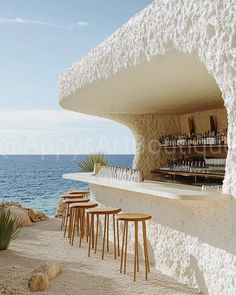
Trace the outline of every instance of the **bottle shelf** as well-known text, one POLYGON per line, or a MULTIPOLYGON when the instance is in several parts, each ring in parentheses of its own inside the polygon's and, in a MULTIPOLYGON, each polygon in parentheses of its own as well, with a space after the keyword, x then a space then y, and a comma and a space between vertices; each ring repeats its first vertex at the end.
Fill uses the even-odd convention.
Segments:
POLYGON ((156 174, 157 173, 163 174, 176 176, 180 176, 195 177, 195 181, 197 176, 198 177, 213 178, 216 179, 224 179, 225 174, 215 173, 211 172, 207 173, 199 173, 187 171, 182 171, 170 170, 160 169, 156 169, 149 172, 156 174))
POLYGON ((163 149, 189 149, 202 148, 200 149, 212 148, 216 149, 217 148, 224 149, 228 149, 228 145, 191 145, 187 146, 183 145, 173 146, 165 146, 161 145, 160 148, 163 149))

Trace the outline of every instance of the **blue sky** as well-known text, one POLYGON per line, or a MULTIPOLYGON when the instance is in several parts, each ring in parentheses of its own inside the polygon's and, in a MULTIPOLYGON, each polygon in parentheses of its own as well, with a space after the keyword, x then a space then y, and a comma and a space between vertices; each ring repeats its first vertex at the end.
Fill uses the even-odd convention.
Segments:
POLYGON ((121 0, 117 1, 105 0, 26 0, 0 1, 0 34, 1 38, 0 57, 0 154, 19 153, 85 153, 101 149, 105 152, 116 153, 129 153, 134 151, 134 145, 132 135, 127 128, 114 122, 97 118, 93 118, 61 110, 58 104, 58 91, 57 87, 58 77, 69 65, 88 53, 88 51, 98 44, 129 19, 133 15, 149 4, 152 0, 121 0), (37 147, 44 141, 49 141, 52 137, 54 143, 64 140, 73 143, 65 149, 59 149, 52 146, 39 149, 37 147), (100 141, 104 142, 103 137, 112 142, 130 139, 130 143, 125 149, 121 144, 119 148, 110 147, 106 148, 98 145, 100 141), (88 139, 93 143, 88 150, 88 145, 75 143, 79 140, 88 139), (28 136, 34 144, 22 148, 28 136))

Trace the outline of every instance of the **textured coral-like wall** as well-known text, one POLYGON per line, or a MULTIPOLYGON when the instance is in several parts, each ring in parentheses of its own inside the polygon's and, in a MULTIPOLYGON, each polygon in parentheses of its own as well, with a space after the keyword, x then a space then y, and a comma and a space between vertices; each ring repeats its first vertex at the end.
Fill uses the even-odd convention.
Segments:
MULTIPOLYGON (((220 88, 228 113, 229 126, 228 130, 229 138, 229 148, 226 173, 224 184, 224 190, 236 196, 236 151, 234 147, 236 146, 236 126, 235 122, 236 114, 235 100, 236 94, 236 63, 235 59, 236 55, 236 4, 235 0, 216 0, 212 1, 208 0, 191 0, 187 1, 181 0, 157 0, 130 20, 85 57, 75 63, 60 77, 59 84, 60 98, 63 99, 82 88, 87 86, 93 82, 107 78, 126 69, 147 60, 151 61, 153 57, 167 53, 172 50, 176 50, 185 54, 189 54, 198 59, 205 65, 209 73, 213 76, 220 88)), ((135 161, 142 167, 141 155, 137 154, 135 161)), ((130 126, 134 116, 130 116, 130 122, 126 123, 133 130, 137 126, 130 126)), ((143 149, 138 139, 138 150, 143 149)), ((150 116, 146 116, 145 122, 150 122, 150 116)), ((111 114, 110 118, 117 118, 111 114)), ((154 159, 150 158, 150 162, 154 159)), ((147 160, 145 156, 143 159, 147 160)))
POLYGON ((160 150, 159 145, 159 137, 162 135, 175 134, 180 134, 181 132, 180 115, 164 115, 150 114, 148 115, 122 115, 114 117, 117 121, 124 124, 130 128, 135 138, 136 144, 136 151, 134 160, 133 167, 144 172, 144 177, 147 179, 151 177, 150 170, 158 168, 160 165, 165 163, 168 156, 165 152, 160 150))

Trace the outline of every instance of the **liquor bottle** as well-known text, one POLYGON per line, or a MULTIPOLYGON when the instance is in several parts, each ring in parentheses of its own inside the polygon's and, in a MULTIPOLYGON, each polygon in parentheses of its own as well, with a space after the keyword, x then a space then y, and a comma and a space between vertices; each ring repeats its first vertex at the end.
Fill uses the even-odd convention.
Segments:
POLYGON ((172 139, 171 135, 168 136, 169 146, 172 146, 172 139))
POLYGON ((191 145, 190 144, 190 134, 188 132, 187 137, 187 146, 191 145))
POLYGON ((194 133, 193 135, 193 146, 197 145, 196 144, 196 137, 194 133))
POLYGON ((225 137, 224 130, 222 130, 221 135, 221 144, 224 145, 225 143, 225 137))
POLYGON ((203 145, 206 145, 207 143, 206 137, 206 133, 204 133, 203 136, 203 145))
POLYGON ((206 145, 209 145, 209 130, 206 135, 206 145))
POLYGON ((210 144, 213 145, 215 145, 215 133, 214 130, 211 134, 210 140, 210 144))
POLYGON ((187 134, 185 132, 184 136, 183 145, 186 146, 187 146, 187 134))

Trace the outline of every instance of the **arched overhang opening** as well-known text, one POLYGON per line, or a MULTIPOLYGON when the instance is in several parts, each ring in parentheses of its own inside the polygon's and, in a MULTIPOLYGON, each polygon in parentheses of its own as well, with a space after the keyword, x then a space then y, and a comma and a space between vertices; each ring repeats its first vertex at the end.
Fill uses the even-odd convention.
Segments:
MULTIPOLYGON (((105 79, 98 80, 72 93, 61 101, 61 105, 65 108, 72 110, 101 116, 116 120, 128 126, 132 131, 136 139, 137 149, 134 161, 134 168, 142 170, 146 179, 154 178, 151 172, 166 164, 171 153, 169 148, 168 153, 159 148, 158 140, 163 136, 183 136, 190 132, 188 124, 190 118, 195 126, 194 133, 206 136, 214 131, 216 136, 220 135, 225 136, 227 131, 227 113, 221 91, 214 78, 197 56, 173 50, 165 54, 157 55, 149 61, 143 61, 105 79), (210 120, 215 123, 216 130, 212 130, 210 120)), ((194 163, 197 158, 197 153, 204 152, 202 156, 206 158, 227 158, 227 146, 217 150, 216 145, 213 149, 207 148, 203 147, 192 154, 194 163)), ((187 149, 183 152, 187 157, 186 161, 192 162, 189 151, 194 149, 187 149)))
POLYGON ((227 134, 228 124, 227 113, 221 91, 214 78, 208 72, 206 67, 200 60, 193 56, 174 51, 164 55, 158 56, 149 62, 144 62, 132 69, 128 69, 126 73, 117 77, 111 77, 116 81, 112 86, 114 93, 118 93, 119 98, 118 102, 125 102, 126 114, 122 104, 116 108, 110 117, 128 125, 136 138, 137 150, 134 162, 134 168, 144 171, 146 179, 162 179, 150 171, 157 170, 161 167, 168 169, 171 161, 184 161, 188 165, 184 169, 196 172, 197 176, 189 177, 174 173, 163 179, 171 181, 174 175, 176 180, 188 182, 194 184, 197 178, 201 182, 221 184, 224 178, 226 158, 228 150, 227 143, 227 134), (166 147, 160 147, 159 142, 160 138, 169 140, 166 147), (119 91, 122 84, 125 89, 119 91), (205 172, 204 178, 199 174, 205 172), (193 130, 189 130, 192 123, 193 130))

